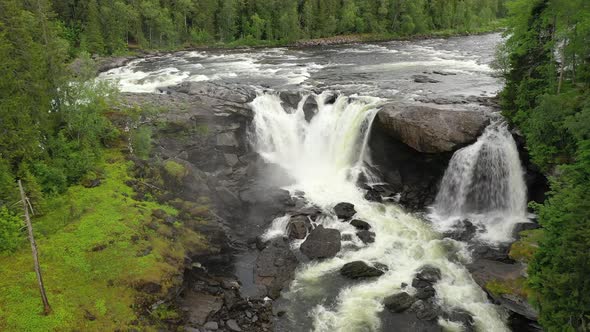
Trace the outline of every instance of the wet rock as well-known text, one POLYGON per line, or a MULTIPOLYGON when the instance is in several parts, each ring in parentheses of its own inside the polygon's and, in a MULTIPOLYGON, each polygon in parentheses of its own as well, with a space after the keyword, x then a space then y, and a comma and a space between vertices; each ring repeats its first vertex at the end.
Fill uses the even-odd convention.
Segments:
POLYGON ((279 93, 279 97, 284 105, 289 107, 293 109, 297 109, 298 105, 301 100, 301 94, 297 92, 287 91, 282 91, 279 93))
POLYGON ((222 186, 215 188, 215 191, 220 200, 228 207, 234 209, 238 209, 242 206, 240 199, 236 194, 227 188, 225 187, 220 187, 222 186))
POLYGON ((227 321, 226 320, 226 325, 231 331, 240 332, 243 330, 241 329, 236 321, 232 319, 231 319, 227 321))
POLYGON ((193 327, 187 326, 185 326, 183 330, 186 332, 202 332, 198 329, 193 327))
POLYGON ((239 143, 235 136, 236 135, 232 132, 224 132, 226 133, 221 133, 217 135, 216 141, 216 145, 219 147, 228 147, 237 148, 239 145, 239 143))
POLYGON ((291 218, 288 225, 287 230, 288 237, 291 239, 304 239, 312 228, 311 223, 308 218, 308 217, 304 215, 299 215, 301 216, 296 216, 291 218))
POLYGON ((334 94, 332 94, 327 97, 326 96, 325 101, 324 99, 325 104, 334 104, 336 101, 338 97, 338 95, 334 94))
POLYGON ((412 78, 416 83, 438 83, 441 81, 433 79, 425 75, 413 75, 412 78))
POLYGON ((341 235, 339 231, 335 229, 327 229, 320 225, 314 229, 300 247, 301 252, 310 259, 332 258, 341 250, 341 235))
POLYGON ((368 230, 372 227, 367 222, 357 219, 353 219, 350 224, 359 230, 368 230))
POLYGON ((416 298, 412 296, 405 292, 402 292, 385 298, 383 303, 386 308, 391 311, 398 313, 403 312, 410 308, 417 300, 416 298))
POLYGON ((343 219, 349 219, 353 217, 356 213, 356 211, 354 205, 350 203, 348 203, 342 202, 344 203, 339 203, 334 207, 334 211, 338 218, 343 219))
POLYGON ((207 330, 215 331, 219 329, 219 326, 217 322, 211 321, 209 322, 207 322, 203 327, 207 330))
POLYGON ((387 134, 420 152, 429 153, 438 153, 454 151, 461 147, 474 142, 489 123, 489 119, 482 112, 438 109, 429 107, 413 105, 385 104, 378 115, 378 120, 387 133, 387 134))
POLYGON ((309 122, 311 121, 313 117, 317 114, 318 109, 318 105, 316 100, 315 100, 314 96, 308 96, 303 106, 303 109, 306 121, 309 122))
POLYGON ((475 331, 474 320, 472 314, 465 310, 457 308, 458 309, 454 309, 449 313, 443 313, 442 316, 446 320, 459 323, 463 325, 463 331, 467 332, 471 332, 475 331))
POLYGON ((360 279, 378 277, 385 273, 381 270, 369 265, 362 261, 351 262, 346 264, 341 268, 340 273, 343 276, 352 279, 360 279))
POLYGON ((427 321, 433 321, 437 319, 441 313, 439 308, 431 302, 427 301, 420 300, 415 303, 414 309, 416 313, 416 318, 427 321))
POLYGON ((416 298, 423 300, 425 300, 434 297, 436 293, 435 289, 431 286, 429 286, 431 285, 419 288, 416 294, 416 298))
POLYGON ((463 220, 450 231, 443 234, 446 237, 459 241, 467 242, 473 239, 477 232, 477 227, 472 223, 468 220, 463 220))
POLYGON ((268 296, 272 298, 277 298, 280 294, 280 292, 288 281, 290 281, 297 266, 298 260, 291 250, 288 242, 284 239, 277 239, 270 242, 257 258, 254 272, 255 274, 255 283, 266 287, 268 296))
POLYGON ((521 264, 510 264, 502 262, 485 259, 478 259, 468 266, 476 283, 485 290, 496 303, 501 305, 507 309, 530 320, 535 321, 538 319, 538 312, 529 304, 527 300, 522 294, 514 293, 496 294, 486 288, 491 282, 498 283, 496 282, 514 284, 516 280, 520 278, 526 274, 526 266, 521 264))
POLYGON ((428 282, 428 283, 433 284, 440 280, 441 278, 441 270, 433 266, 427 265, 426 265, 421 268, 420 269, 418 273, 416 274, 415 279, 428 282))
POLYGON ((356 233, 357 237, 365 244, 367 244, 374 243, 375 241, 375 234, 376 233, 365 230, 364 230, 356 233))
POLYGON ((218 296, 216 296, 198 292, 189 292, 182 301, 182 306, 189 308, 188 315, 188 319, 189 323, 199 326, 201 326, 207 322, 207 318, 211 315, 213 315, 222 309, 223 303, 223 299, 218 296))
POLYGON ((433 74, 435 74, 443 76, 452 76, 457 75, 456 73, 443 71, 437 70, 433 71, 433 74))
POLYGON ((383 200, 381 194, 377 191, 373 189, 369 189, 365 194, 364 198, 369 201, 376 202, 382 202, 383 200))

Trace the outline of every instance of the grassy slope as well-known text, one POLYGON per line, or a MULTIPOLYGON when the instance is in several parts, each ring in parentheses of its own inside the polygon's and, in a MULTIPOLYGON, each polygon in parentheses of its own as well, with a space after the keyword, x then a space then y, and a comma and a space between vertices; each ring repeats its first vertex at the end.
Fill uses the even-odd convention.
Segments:
POLYGON ((46 286, 53 313, 47 317, 41 314, 42 308, 32 264, 30 249, 26 244, 16 254, 0 256, 0 331, 65 331, 69 330, 100 331, 126 330, 138 318, 134 305, 144 294, 136 290, 137 286, 151 282, 161 284, 163 288, 159 295, 164 295, 173 282, 173 276, 181 272, 185 251, 185 245, 189 244, 194 247, 205 247, 205 239, 192 231, 183 229, 179 231, 181 239, 175 242, 170 235, 182 225, 169 226, 151 216, 153 209, 162 209, 174 216, 176 210, 150 202, 140 202, 132 199, 133 191, 124 181, 130 179, 129 164, 118 151, 108 151, 103 167, 105 178, 99 187, 88 189, 81 186, 71 187, 67 193, 48 202, 47 210, 51 212, 34 220, 34 224, 46 286), (147 248, 152 248, 152 252, 140 258, 138 253, 145 252, 147 248), (89 313, 97 319, 89 321, 89 313))

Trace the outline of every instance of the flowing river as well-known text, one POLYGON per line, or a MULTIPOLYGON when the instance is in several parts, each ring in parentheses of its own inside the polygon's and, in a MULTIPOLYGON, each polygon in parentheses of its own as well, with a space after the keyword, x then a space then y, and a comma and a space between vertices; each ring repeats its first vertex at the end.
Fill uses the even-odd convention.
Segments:
MULTIPOLYGON (((507 241, 514 221, 524 219, 526 211, 526 193, 515 143, 502 124, 493 124, 477 143, 456 153, 444 178, 429 220, 409 213, 393 202, 378 203, 365 200, 365 191, 356 185, 359 175, 372 180, 368 139, 373 121, 383 101, 417 102, 447 104, 439 107, 456 107, 454 100, 494 95, 502 86, 489 67, 495 47, 501 40, 499 33, 480 36, 307 48, 289 48, 182 52, 154 58, 135 60, 125 66, 100 74, 103 79, 117 81, 124 92, 149 93, 166 92, 166 87, 187 81, 221 81, 259 87, 261 92, 251 104, 254 114, 250 137, 253 148, 267 161, 281 166, 295 181, 286 190, 303 193, 310 204, 321 208, 326 213, 313 223, 338 230, 346 240, 336 257, 304 264, 299 268, 288 292, 282 296, 288 308, 286 317, 277 322, 276 329, 282 331, 371 331, 394 330, 393 325, 384 325, 383 298, 404 291, 412 294, 416 291, 408 287, 417 271, 426 264, 438 268, 442 277, 434 286, 436 292, 435 303, 446 311, 461 310, 473 315, 475 329, 482 331, 505 331, 507 315, 501 308, 491 303, 486 294, 474 281, 465 266, 471 259, 465 243, 440 237, 440 232, 467 215, 485 225, 488 219, 500 215, 509 221, 480 233, 481 240, 491 242, 507 241), (357 218, 367 221, 375 235, 375 243, 365 244, 356 236, 354 227, 337 219, 332 208, 341 201, 355 204, 357 218), (355 261, 386 265, 388 269, 382 276, 359 282, 347 281, 337 273, 343 264, 355 261), (298 91, 305 96, 296 110, 286 107, 272 90, 298 91), (316 114, 310 121, 306 121, 303 107, 306 98, 316 98, 316 114), (327 91, 338 91, 340 95, 329 103, 327 91), (420 74, 439 82, 418 83, 420 74)), ((264 235, 266 239, 283 236, 286 231, 287 216, 276 219, 264 235)), ((439 318, 438 324, 449 330, 462 330, 458 323, 439 318)), ((478 104, 461 102, 461 108, 484 111, 478 104)), ((303 241, 295 241, 292 245, 296 249, 303 241)))

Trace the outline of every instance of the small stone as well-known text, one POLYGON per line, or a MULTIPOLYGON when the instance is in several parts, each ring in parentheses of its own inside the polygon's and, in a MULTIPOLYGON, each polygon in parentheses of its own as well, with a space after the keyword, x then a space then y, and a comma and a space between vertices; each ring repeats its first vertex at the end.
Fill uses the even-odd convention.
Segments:
POLYGON ((239 326, 235 320, 231 319, 227 321, 226 322, 226 326, 232 331, 239 332, 243 331, 242 330, 239 326))
POLYGON ((213 331, 218 330, 219 326, 217 322, 211 321, 209 322, 208 322, 203 326, 205 329, 213 331))

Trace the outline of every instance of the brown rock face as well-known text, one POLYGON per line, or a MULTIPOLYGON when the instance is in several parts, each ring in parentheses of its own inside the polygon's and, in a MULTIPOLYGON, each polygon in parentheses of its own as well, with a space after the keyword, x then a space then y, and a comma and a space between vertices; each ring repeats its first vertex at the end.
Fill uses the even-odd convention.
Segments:
POLYGON ((420 152, 427 153, 440 153, 453 151, 476 140, 490 122, 482 112, 470 111, 459 111, 440 109, 422 106, 413 106, 386 104, 378 114, 378 120, 389 135, 420 152))

